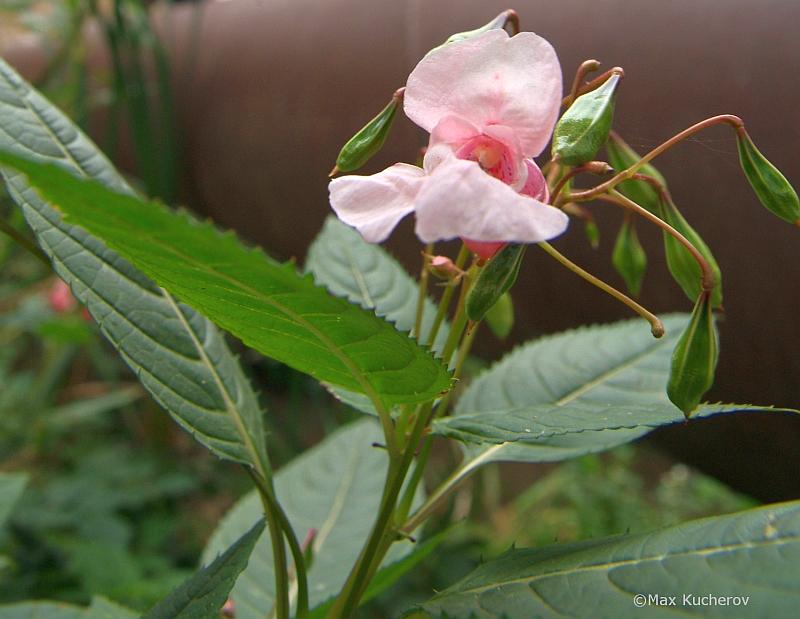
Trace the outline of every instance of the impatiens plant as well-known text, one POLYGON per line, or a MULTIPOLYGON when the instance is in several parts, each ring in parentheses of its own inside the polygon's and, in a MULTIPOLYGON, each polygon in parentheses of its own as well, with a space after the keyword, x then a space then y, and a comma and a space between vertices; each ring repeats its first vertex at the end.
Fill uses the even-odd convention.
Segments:
MULTIPOLYGON (((204 567, 144 617, 217 617, 222 606, 237 618, 347 618, 435 550, 447 532, 430 536, 424 527, 469 476, 490 462, 553 462, 609 449, 686 418, 775 408, 701 402, 713 381, 718 351, 714 315, 722 300, 720 270, 708 247, 675 206, 664 179, 651 164, 656 157, 707 126, 724 123, 735 129, 743 171, 763 206, 790 223, 800 226, 800 203, 792 187, 755 147, 739 118, 726 115, 703 120, 640 157, 612 130, 614 98, 625 72, 617 67, 587 82, 597 62, 583 63, 565 96, 557 54, 541 36, 517 30, 517 15, 509 10, 482 28, 453 36, 422 59, 388 105, 344 146, 331 176, 357 170, 383 145, 400 110, 431 135, 420 166, 400 162, 372 176, 344 175, 329 183, 333 212, 309 251, 304 271, 278 262, 210 224, 138 196, 85 136, 6 65, 0 65, 0 162, 9 190, 53 267, 155 399, 174 419, 215 455, 245 466, 255 488, 225 516, 204 554, 204 567), (650 323, 649 331, 639 320, 584 328, 523 344, 475 378, 467 376, 468 358, 483 321, 500 337, 508 334, 513 317, 513 286, 528 245, 538 246, 573 272, 620 300, 650 323), (251 348, 317 379, 337 398, 364 415, 275 473, 266 449, 265 430, 271 423, 218 327, 251 348), (647 259, 635 233, 635 217, 662 228, 669 271, 694 304, 692 313, 658 316, 569 260, 547 242, 567 231, 570 218, 593 223, 585 202, 609 202, 627 213, 614 248, 614 264, 635 296, 641 284, 647 259), (411 212, 418 238, 426 245, 419 283, 378 245, 411 212), (458 442, 462 460, 444 481, 427 493, 422 482, 436 436, 458 442), (464 242, 457 256, 438 255, 433 243, 458 238, 464 242), (573 181, 581 172, 599 177, 596 185, 578 189, 573 181), (431 299, 431 278, 442 279, 442 293, 431 299), (541 166, 534 161, 550 143, 552 156, 541 166)), ((486 618, 681 616, 702 596, 715 596, 741 617, 788 616, 796 609, 800 546, 800 501, 694 522, 646 534, 529 549, 513 549, 407 612, 412 617, 486 618)), ((130 616, 131 612, 101 600, 87 610, 35 602, 0 609, 0 616, 130 616)))

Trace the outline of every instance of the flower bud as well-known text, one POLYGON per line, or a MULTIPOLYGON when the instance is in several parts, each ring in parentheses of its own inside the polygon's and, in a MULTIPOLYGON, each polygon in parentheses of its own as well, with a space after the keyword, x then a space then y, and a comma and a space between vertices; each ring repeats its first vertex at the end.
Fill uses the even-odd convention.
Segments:
MULTIPOLYGON (((661 201, 658 191, 646 181, 638 180, 625 180, 616 187, 618 191, 652 213, 659 214, 661 201)), ((630 167, 640 160, 641 156, 635 151, 615 133, 611 131, 610 138, 606 145, 606 152, 610 163, 618 173, 630 167)), ((656 168, 648 163, 639 168, 637 172, 654 178, 664 186, 667 186, 664 178, 656 168)))
MULTIPOLYGON (((681 286, 688 298, 697 299, 702 289, 702 274, 700 266, 685 246, 669 233, 664 232, 664 246, 668 267, 675 281, 681 286)), ((713 273, 715 284, 711 298, 711 307, 719 307, 722 302, 722 281, 720 268, 709 248, 700 236, 689 224, 672 202, 664 202, 661 209, 661 219, 670 225, 684 236, 699 252, 709 264, 713 273)))
POLYGON ((486 312, 485 317, 486 322, 495 336, 502 340, 508 337, 514 324, 514 310, 512 297, 509 292, 505 292, 499 298, 495 304, 486 312))
POLYGON ((699 296, 693 311, 690 322, 680 339, 673 353, 671 371, 667 389, 668 397, 688 418, 697 407, 705 393, 713 384, 718 355, 717 333, 714 323, 710 293, 704 291, 699 296))
POLYGON ((741 167, 750 184, 763 206, 777 216, 786 221, 800 227, 800 200, 797 193, 780 171, 764 157, 762 153, 758 150, 746 131, 742 128, 737 133, 737 142, 741 167))
POLYGON ((67 283, 60 279, 56 279, 50 288, 47 294, 47 301, 53 311, 58 314, 63 314, 71 312, 77 307, 78 303, 71 291, 67 283))
POLYGON ((425 259, 427 264, 428 270, 435 276, 441 279, 451 281, 459 279, 463 275, 463 271, 457 267, 453 261, 449 257, 443 256, 433 256, 425 255, 425 259))
POLYGON ((516 280, 526 246, 522 244, 510 243, 502 249, 483 267, 470 290, 466 300, 466 309, 468 318, 475 322, 480 321, 493 306, 497 303, 501 296, 509 290, 516 280))
POLYGON ((619 231, 612 254, 612 263, 625 282, 628 290, 635 297, 639 295, 647 264, 647 256, 639 241, 635 228, 630 218, 626 217, 619 231))
POLYGON ((402 100, 404 89, 400 89, 395 94, 392 99, 381 112, 370 121, 343 146, 336 160, 336 165, 331 173, 331 177, 339 172, 350 172, 358 169, 365 165, 369 159, 381 149, 392 126, 399 104, 402 100))
POLYGON ((615 72, 598 88, 577 98, 560 119, 555 127, 552 146, 552 156, 567 165, 578 165, 593 160, 599 150, 607 140, 613 118, 616 88, 621 76, 615 72))

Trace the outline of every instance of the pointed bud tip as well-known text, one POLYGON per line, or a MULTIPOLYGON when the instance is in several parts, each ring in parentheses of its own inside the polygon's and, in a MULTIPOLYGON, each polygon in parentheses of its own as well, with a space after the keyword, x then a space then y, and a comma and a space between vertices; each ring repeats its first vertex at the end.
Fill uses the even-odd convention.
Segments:
POLYGON ((332 169, 328 174, 328 177, 331 178, 335 177, 340 171, 338 165, 335 165, 332 169))

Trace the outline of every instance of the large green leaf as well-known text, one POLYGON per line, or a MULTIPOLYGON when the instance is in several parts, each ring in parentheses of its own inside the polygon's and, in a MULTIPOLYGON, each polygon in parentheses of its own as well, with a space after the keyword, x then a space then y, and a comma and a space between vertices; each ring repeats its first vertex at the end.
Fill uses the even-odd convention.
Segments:
MULTIPOLYGON (((178 422, 218 456, 250 464, 262 457, 264 448, 261 412, 255 394, 220 333, 210 322, 157 286, 100 241, 78 228, 65 224, 58 213, 33 191, 24 177, 16 173, 4 171, 10 191, 59 276, 66 281, 149 392, 178 422)), ((100 151, 65 116, 0 60, 0 148, 14 150, 41 161, 56 162, 75 173, 95 179, 116 190, 131 191, 100 151)))
POLYGON ((15 505, 21 496, 28 480, 28 475, 21 473, 4 473, 0 472, 0 528, 4 525, 11 513, 15 505))
MULTIPOLYGON (((368 243, 353 229, 340 222, 336 217, 328 216, 322 230, 309 248, 305 268, 313 275, 316 282, 324 286, 335 295, 344 297, 366 309, 370 309, 394 324, 402 331, 414 331, 418 293, 418 284, 404 269, 400 264, 379 245, 368 243)), ((363 394, 328 385, 329 390, 341 401, 357 410, 370 414, 377 414, 374 407, 363 394)), ((432 327, 437 309, 435 304, 426 297, 425 301, 420 341, 425 343, 432 327)), ((441 352, 447 337, 448 325, 442 324, 432 348, 435 353, 441 352)))
POLYGON ((207 619, 218 616, 220 610, 226 601, 236 579, 247 565, 254 547, 264 528, 264 520, 260 520, 208 565, 196 573, 145 614, 141 619, 207 619))
POLYGON ((95 596, 92 600, 91 604, 86 613, 84 619, 138 619, 139 613, 124 607, 102 596, 95 596))
MULTIPOLYGON (((313 563, 308 575, 311 608, 324 602, 339 591, 367 536, 378 509, 387 467, 386 453, 372 445, 383 438, 378 424, 372 418, 365 418, 338 431, 317 446, 299 456, 275 475, 276 492, 296 533, 302 540, 312 529, 316 532, 313 542, 313 563)), ((263 535, 257 545, 248 568, 242 573, 233 591, 237 619, 262 619, 272 606, 274 600, 272 552, 268 535, 263 535)), ((225 516, 203 554, 208 557, 227 545, 260 517, 261 507, 257 494, 249 493, 225 516)), ((414 549, 409 541, 394 544, 387 558, 387 563, 397 561, 414 549)), ((417 504, 423 499, 419 494, 417 504)))
MULTIPOLYGON (((684 421, 684 415, 668 399, 665 389, 669 378, 672 351, 689 319, 686 314, 664 316, 666 335, 655 340, 639 320, 625 321, 608 325, 585 327, 540 339, 520 347, 483 373, 467 388, 455 409, 455 416, 436 421, 435 432, 465 442, 466 457, 459 474, 465 476, 486 463, 497 461, 552 462, 606 450, 636 440, 656 427, 684 421)), ((698 408, 697 417, 741 411, 795 411, 737 404, 708 404, 698 408)))
POLYGON ((33 601, 0 606, 0 619, 83 619, 85 614, 85 609, 79 607, 57 602, 33 601))
POLYGON ((38 192, 57 206, 71 222, 86 227, 158 283, 257 350, 323 381, 368 395, 372 401, 388 404, 422 402, 450 388, 450 378, 447 369, 414 341, 374 314, 334 296, 296 272, 294 265, 275 262, 258 249, 247 249, 233 234, 222 234, 209 223, 200 222, 185 213, 176 213, 156 203, 141 200, 132 195, 115 192, 96 182, 80 179, 57 166, 33 162, 0 151, 0 162, 24 173, 38 192))
POLYGON ((454 619, 606 618, 733 617, 739 618, 794 617, 800 604, 797 576, 800 571, 800 501, 763 507, 727 516, 702 519, 667 528, 653 533, 593 540, 574 544, 512 551, 481 566, 459 583, 437 595, 422 607, 433 616, 454 619), (709 595, 726 598, 728 605, 693 603, 709 595), (657 605, 656 595, 664 599, 675 598, 675 605, 657 605))

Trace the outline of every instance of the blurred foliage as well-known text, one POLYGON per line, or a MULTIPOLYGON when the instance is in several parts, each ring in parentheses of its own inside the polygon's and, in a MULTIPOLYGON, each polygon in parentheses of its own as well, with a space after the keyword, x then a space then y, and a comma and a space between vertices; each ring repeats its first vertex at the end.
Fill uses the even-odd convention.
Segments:
MULTIPOLYGON (((246 476, 239 468, 216 460, 181 431, 146 396, 115 352, 103 341, 98 330, 55 279, 49 269, 5 236, 0 239, 0 471, 28 471, 32 480, 0 536, 0 604, 38 597, 84 604, 98 594, 139 610, 147 609, 193 571, 206 540, 221 516, 250 486, 246 476)), ((708 514, 731 512, 751 506, 753 501, 639 444, 553 466, 489 466, 459 491, 450 509, 428 525, 429 534, 453 527, 447 541, 402 581, 367 606, 364 617, 388 618, 458 580, 483 559, 498 555, 512 545, 528 546, 647 530, 708 514)), ((0 37, 27 30, 46 42, 51 62, 37 85, 84 128, 94 106, 108 106, 109 118, 103 149, 115 153, 125 123, 129 129, 145 192, 170 202, 175 199, 178 160, 167 55, 147 21, 146 4, 137 0, 0 0, 0 37), (111 69, 96 83, 89 83, 88 54, 82 33, 87 19, 97 19, 111 55, 111 69)), ((314 380, 248 351, 241 352, 255 384, 263 386, 270 454, 276 468, 356 415, 334 401, 314 380)), ((0 216, 22 234, 28 234, 20 213, 5 197, 0 202, 0 216)), ((445 450, 431 474, 442 475, 458 456, 445 450)), ((470 359, 468 374, 484 364, 470 359)))

